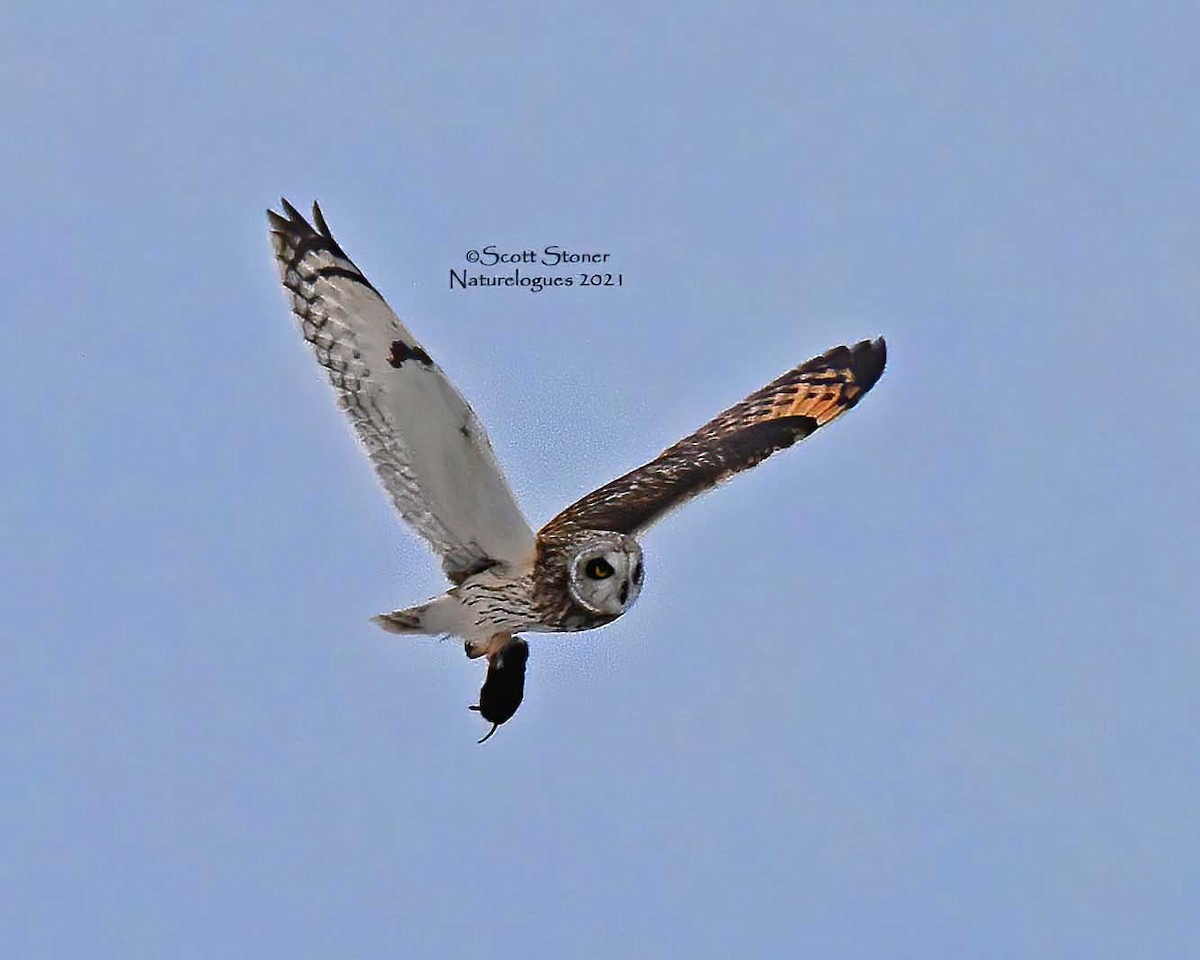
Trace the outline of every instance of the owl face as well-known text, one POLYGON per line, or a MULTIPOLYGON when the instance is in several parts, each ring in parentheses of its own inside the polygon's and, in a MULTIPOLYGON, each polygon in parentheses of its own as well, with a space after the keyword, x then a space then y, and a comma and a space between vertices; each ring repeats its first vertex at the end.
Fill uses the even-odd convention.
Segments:
POLYGON ((571 557, 568 568, 568 588, 574 600, 593 613, 605 616, 620 616, 632 606, 640 594, 644 578, 643 556, 640 546, 631 536, 614 533, 597 533, 584 541, 571 557))

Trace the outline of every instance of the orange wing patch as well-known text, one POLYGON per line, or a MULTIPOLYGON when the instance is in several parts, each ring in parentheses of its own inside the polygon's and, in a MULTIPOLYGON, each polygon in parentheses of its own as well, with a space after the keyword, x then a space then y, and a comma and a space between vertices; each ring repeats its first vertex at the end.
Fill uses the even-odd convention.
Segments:
POLYGON ((812 421, 808 433, 823 426, 854 406, 879 378, 886 361, 886 349, 883 339, 863 341, 851 347, 840 346, 793 369, 706 424, 697 433, 718 434, 759 423, 788 418, 812 421))

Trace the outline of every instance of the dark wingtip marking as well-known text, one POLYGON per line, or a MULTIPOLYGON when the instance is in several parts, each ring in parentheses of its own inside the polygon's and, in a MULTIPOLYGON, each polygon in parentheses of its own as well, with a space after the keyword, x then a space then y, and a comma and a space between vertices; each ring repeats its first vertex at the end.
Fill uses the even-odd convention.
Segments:
POLYGON ((317 201, 314 201, 312 206, 313 218, 313 222, 319 232, 327 238, 333 240, 332 234, 324 217, 317 201))
POLYGON ((879 379, 885 367, 887 357, 886 342, 882 336, 874 340, 863 340, 849 348, 849 366, 853 373, 856 384, 860 386, 863 393, 867 392, 879 379))
POLYGON ((291 238, 296 246, 290 261, 297 264, 309 250, 326 249, 336 256, 349 261, 348 257, 333 237, 318 205, 314 201, 313 214, 316 230, 287 199, 281 197, 280 203, 286 216, 282 216, 268 209, 268 217, 274 232, 291 238))
POLYGON ((816 378, 821 377, 820 382, 827 382, 827 378, 820 375, 828 374, 840 382, 844 380, 844 372, 848 372, 858 390, 842 397, 841 407, 843 411, 854 407, 881 377, 886 363, 886 341, 881 337, 874 340, 863 340, 851 346, 842 345, 829 349, 826 353, 803 364, 796 372, 813 376, 813 382, 818 382, 816 378))
POLYGON ((398 339, 391 343, 391 352, 387 362, 394 368, 400 368, 405 361, 411 358, 428 367, 434 363, 428 353, 418 346, 410 346, 402 340, 398 339))

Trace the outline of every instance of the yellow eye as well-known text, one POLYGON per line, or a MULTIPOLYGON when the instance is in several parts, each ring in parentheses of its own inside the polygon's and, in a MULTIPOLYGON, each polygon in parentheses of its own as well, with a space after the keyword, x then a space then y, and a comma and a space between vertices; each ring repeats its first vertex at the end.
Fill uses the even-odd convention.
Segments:
POLYGON ((607 561, 602 558, 595 558, 587 562, 585 568, 585 572, 588 577, 592 579, 599 580, 605 579, 613 575, 614 569, 607 561))

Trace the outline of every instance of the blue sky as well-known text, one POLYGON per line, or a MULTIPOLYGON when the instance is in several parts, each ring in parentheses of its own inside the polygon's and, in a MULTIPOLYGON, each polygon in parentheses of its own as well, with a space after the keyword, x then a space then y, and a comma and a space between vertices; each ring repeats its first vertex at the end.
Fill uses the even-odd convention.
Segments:
POLYGON ((0 32, 8 347, 4 354, 0 588, 6 668, 1 672, 0 919, 8 958, 463 957, 1193 957, 1200 938, 1200 598, 1198 572, 1200 209, 1196 12, 1181 4, 938 4, 479 6, 420 11, 389 6, 45 4, 10 7, 0 32), (291 322, 269 258, 264 211, 282 193, 301 206, 318 197, 338 238, 474 403, 532 523, 643 460, 792 365, 837 343, 886 334, 890 367, 875 391, 840 423, 682 511, 645 536, 647 585, 635 609, 602 632, 532 639, 527 703, 485 748, 470 712, 483 672, 453 644, 388 637, 367 616, 441 591, 436 563, 394 517, 291 322), (448 271, 484 244, 606 250, 625 281, 619 290, 449 290, 448 271))

